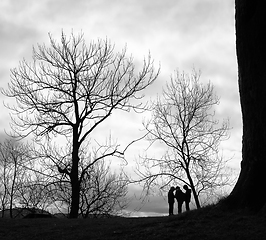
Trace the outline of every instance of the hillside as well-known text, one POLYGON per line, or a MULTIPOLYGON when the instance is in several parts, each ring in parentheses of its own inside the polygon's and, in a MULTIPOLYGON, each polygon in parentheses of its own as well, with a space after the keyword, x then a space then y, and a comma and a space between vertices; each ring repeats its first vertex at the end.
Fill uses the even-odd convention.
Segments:
POLYGON ((69 240, 80 239, 133 239, 137 240, 176 239, 188 240, 197 239, 201 240, 205 239, 209 239, 213 240, 218 239, 226 240, 237 239, 259 239, 257 240, 265 239, 266 233, 266 217, 262 215, 239 212, 226 211, 214 206, 196 210, 176 216, 168 217, 125 218, 88 219, 58 219, 54 218, 50 219, 0 219, 0 239, 6 240, 17 239, 23 240, 24 239, 38 240, 59 239, 69 240))

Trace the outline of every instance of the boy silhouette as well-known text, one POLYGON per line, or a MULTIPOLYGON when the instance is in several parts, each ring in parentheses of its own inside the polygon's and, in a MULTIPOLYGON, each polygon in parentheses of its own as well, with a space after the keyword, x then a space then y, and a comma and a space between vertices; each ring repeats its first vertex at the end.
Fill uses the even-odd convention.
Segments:
POLYGON ((184 191, 185 189, 184 198, 186 209, 186 211, 189 211, 190 209, 189 205, 191 198, 191 189, 189 189, 187 185, 184 185, 183 187, 184 191))
POLYGON ((184 194, 178 185, 176 188, 175 197, 177 201, 178 205, 178 213, 181 213, 182 211, 182 205, 185 199, 184 198, 184 194))
POLYGON ((174 193, 175 188, 173 187, 171 187, 168 193, 168 197, 169 211, 169 216, 173 215, 174 203, 175 200, 173 199, 175 198, 174 193))

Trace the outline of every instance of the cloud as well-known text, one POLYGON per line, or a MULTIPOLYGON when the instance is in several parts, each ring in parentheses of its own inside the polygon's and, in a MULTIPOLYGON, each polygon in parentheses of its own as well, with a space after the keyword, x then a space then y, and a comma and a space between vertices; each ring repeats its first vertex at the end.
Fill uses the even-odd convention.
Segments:
POLYGON ((13 22, 8 22, 2 19, 0 22, 0 33, 1 37, 0 42, 0 50, 2 54, 1 61, 5 61, 7 63, 12 60, 21 57, 22 54, 28 55, 24 49, 28 49, 28 47, 32 48, 33 40, 38 38, 38 33, 35 29, 20 25, 21 24, 11 23, 13 22))

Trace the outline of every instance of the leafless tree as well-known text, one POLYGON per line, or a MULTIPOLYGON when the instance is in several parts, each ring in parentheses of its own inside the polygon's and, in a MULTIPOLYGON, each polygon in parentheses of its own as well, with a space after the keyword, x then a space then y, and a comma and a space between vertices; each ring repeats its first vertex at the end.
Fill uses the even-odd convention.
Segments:
MULTIPOLYGON (((36 141, 50 140, 55 136, 62 136, 71 143, 71 158, 68 166, 64 168, 59 162, 57 168, 61 174, 65 174, 69 176, 71 184, 71 201, 70 218, 77 218, 80 204, 80 193, 81 183, 85 173, 79 172, 80 154, 80 149, 99 125, 108 118, 116 110, 128 111, 132 109, 143 109, 143 105, 139 102, 144 96, 142 91, 152 84, 158 76, 158 72, 154 70, 153 63, 150 56, 144 60, 141 68, 137 71, 132 57, 127 57, 125 49, 120 52, 116 53, 113 45, 107 40, 101 40, 93 41, 87 46, 82 34, 76 37, 72 34, 68 39, 62 31, 61 42, 57 42, 50 36, 50 47, 43 45, 38 45, 37 49, 33 48, 33 63, 24 60, 20 63, 19 67, 11 70, 11 81, 7 90, 2 90, 3 95, 16 99, 17 106, 8 106, 14 113, 12 120, 14 131, 21 136, 26 136, 33 133, 36 141)), ((123 151, 119 151, 117 145, 104 152, 102 156, 97 157, 89 166, 108 156, 123 155, 123 151)))
POLYGON ((81 213, 84 218, 86 218, 91 215, 95 217, 105 215, 117 215, 121 213, 123 209, 127 208, 128 201, 126 196, 127 194, 127 186, 128 182, 125 177, 122 173, 118 174, 114 173, 110 170, 110 165, 107 166, 104 161, 101 161, 91 167, 84 177, 84 181, 81 185, 81 213))
POLYGON ((150 144, 165 150, 163 157, 143 157, 140 161, 140 167, 137 171, 141 180, 145 182, 144 187, 148 190, 154 185, 164 187, 170 184, 186 184, 191 187, 197 208, 201 207, 199 195, 204 192, 206 193, 226 183, 227 176, 222 174, 226 162, 219 154, 219 145, 221 141, 227 138, 228 122, 224 120, 221 124, 215 118, 215 113, 212 108, 220 102, 214 93, 213 86, 209 83, 205 85, 199 82, 200 73, 194 70, 190 75, 176 71, 175 75, 171 79, 163 91, 162 97, 158 97, 157 101, 154 104, 151 119, 144 123, 147 133, 147 137, 150 142, 150 144))
POLYGON ((17 195, 19 190, 19 186, 20 186, 25 174, 26 169, 25 168, 29 160, 28 156, 29 150, 26 144, 21 143, 17 142, 13 139, 7 139, 0 143, 0 175, 1 185, 0 189, 1 203, 1 207, 4 213, 5 208, 8 207, 10 212, 10 216, 12 219, 12 210, 14 205, 18 204, 18 199, 17 195))
POLYGON ((53 185, 46 176, 41 173, 38 171, 36 171, 33 166, 32 168, 28 169, 24 176, 23 181, 20 181, 20 184, 18 185, 17 196, 17 200, 19 204, 20 207, 24 209, 35 209, 49 211, 49 207, 54 205, 54 195, 55 191, 53 185))
POLYGON ((6 160, 6 154, 4 150, 2 153, 2 146, 1 148, 1 153, 0 170, 0 181, 1 185, 0 190, 1 208, 2 212, 2 218, 8 203, 8 188, 9 172, 8 168, 9 166, 8 162, 6 160))
MULTIPOLYGON (((98 152, 97 151, 92 154, 87 152, 84 148, 80 156, 79 170, 83 175, 80 187, 80 200, 79 215, 85 218, 93 215, 95 217, 105 215, 119 215, 127 205, 128 202, 126 196, 128 183, 127 178, 122 171, 118 174, 117 174, 111 170, 111 160, 108 165, 104 159, 94 162, 97 157, 98 152)), ((50 181, 50 185, 52 185, 53 198, 54 206, 60 211, 65 213, 68 212, 71 206, 71 182, 69 176, 66 174, 62 174, 60 178, 55 176, 50 181)), ((60 165, 68 166, 67 161, 63 161, 60 165)), ((52 160, 56 160, 56 156, 52 156, 52 160)), ((55 152, 56 155, 60 154, 55 152)))

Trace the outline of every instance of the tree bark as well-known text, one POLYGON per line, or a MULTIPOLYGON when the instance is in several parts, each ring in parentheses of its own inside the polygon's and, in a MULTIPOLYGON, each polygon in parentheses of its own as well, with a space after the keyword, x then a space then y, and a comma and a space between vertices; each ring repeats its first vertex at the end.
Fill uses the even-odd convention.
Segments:
POLYGON ((266 193, 265 189, 266 181, 266 129, 265 124, 266 102, 266 47, 266 2, 255 0, 236 0, 236 43, 239 77, 239 87, 243 126, 242 153, 241 172, 238 180, 233 190, 228 199, 234 207, 246 208, 252 210, 258 211, 263 207, 266 201, 266 193))
POLYGON ((72 160, 72 167, 70 175, 71 185, 72 194, 71 195, 71 206, 69 218, 77 218, 78 216, 79 211, 80 193, 80 188, 79 173, 78 169, 79 163, 79 144, 78 140, 77 129, 74 128, 73 131, 73 141, 72 160))
POLYGON ((72 189, 71 202, 71 206, 69 218, 77 218, 78 216, 79 209, 80 187, 79 181, 76 181, 76 178, 72 179, 71 180, 72 189))

